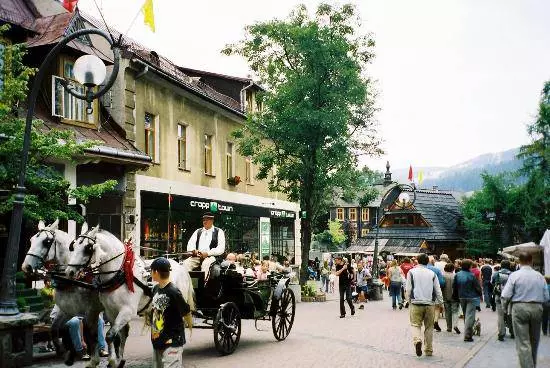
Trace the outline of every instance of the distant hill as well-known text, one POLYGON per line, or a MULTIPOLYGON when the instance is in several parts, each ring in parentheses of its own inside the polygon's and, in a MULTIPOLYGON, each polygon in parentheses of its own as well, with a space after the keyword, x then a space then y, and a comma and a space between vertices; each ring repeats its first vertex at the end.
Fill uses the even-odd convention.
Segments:
MULTIPOLYGON (((421 188, 432 188, 437 185, 439 189, 460 192, 468 192, 481 189, 482 185, 481 173, 485 171, 492 174, 515 171, 522 167, 522 161, 515 158, 520 148, 515 148, 504 152, 483 154, 462 163, 449 167, 413 167, 414 179, 416 183, 418 180, 418 173, 423 170, 423 182, 421 188)), ((392 170, 392 177, 400 182, 408 182, 408 168, 392 170)))

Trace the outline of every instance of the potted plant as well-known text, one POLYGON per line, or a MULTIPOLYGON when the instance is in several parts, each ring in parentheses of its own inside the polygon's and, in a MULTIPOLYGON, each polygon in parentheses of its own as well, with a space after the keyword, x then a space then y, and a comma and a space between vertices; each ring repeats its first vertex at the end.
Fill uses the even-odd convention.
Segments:
POLYGON ((232 176, 234 177, 229 177, 227 180, 228 184, 231 185, 235 186, 239 184, 241 181, 241 180, 240 176, 232 176))

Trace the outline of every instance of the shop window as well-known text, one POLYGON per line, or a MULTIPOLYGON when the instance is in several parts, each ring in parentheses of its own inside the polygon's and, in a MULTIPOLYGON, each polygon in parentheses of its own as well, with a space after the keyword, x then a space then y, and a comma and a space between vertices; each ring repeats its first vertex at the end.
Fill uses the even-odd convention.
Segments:
POLYGON ((357 209, 355 208, 350 208, 349 211, 349 220, 352 221, 356 221, 357 219, 357 209))
POLYGON ((63 78, 56 76, 52 76, 52 115, 57 116, 72 121, 93 124, 94 122, 94 113, 88 114, 86 109, 87 105, 86 101, 75 97, 69 93, 67 89, 62 86, 61 81, 64 79, 69 80, 74 90, 79 93, 84 94, 85 90, 84 86, 80 84, 75 80, 73 71, 74 67, 74 63, 71 61, 63 60, 62 67, 63 78))
POLYGON ((213 175, 213 139, 212 135, 206 135, 208 134, 204 135, 204 173, 207 175, 213 175))
POLYGON ((369 209, 367 208, 362 208, 361 211, 361 221, 364 222, 369 222, 369 209))
POLYGON ((183 124, 178 124, 178 168, 182 169, 189 170, 189 166, 187 152, 188 152, 187 141, 187 126, 183 124))
POLYGON ((226 168, 227 178, 230 178, 234 176, 233 171, 233 143, 229 142, 227 142, 226 149, 226 168))
POLYGON ((339 221, 344 221, 344 209, 342 208, 337 208, 337 214, 336 219, 339 221))
POLYGON ((250 157, 246 157, 245 162, 245 173, 246 183, 249 184, 253 184, 253 165, 252 160, 250 157))
POLYGON ((280 260, 285 258, 291 261, 295 256, 294 231, 294 220, 271 219, 271 253, 276 255, 280 260))
POLYGON ((157 133, 156 125, 157 125, 155 116, 149 113, 145 113, 144 118, 144 123, 145 145, 145 153, 151 157, 154 162, 158 160, 156 152, 157 152, 157 143, 156 139, 157 133))

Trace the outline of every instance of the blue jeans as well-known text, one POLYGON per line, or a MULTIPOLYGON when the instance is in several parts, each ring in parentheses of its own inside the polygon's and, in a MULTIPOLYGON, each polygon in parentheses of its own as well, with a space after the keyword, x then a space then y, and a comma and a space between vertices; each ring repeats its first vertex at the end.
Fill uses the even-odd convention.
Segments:
POLYGON ((479 298, 465 299, 467 298, 461 298, 460 303, 462 310, 464 314, 464 323, 465 325, 464 338, 472 338, 473 332, 473 326, 475 322, 476 306, 480 305, 479 304, 479 298))
MULTIPOLYGON (((82 352, 84 349, 81 342, 81 333, 80 329, 81 325, 81 318, 75 316, 66 322, 69 332, 70 338, 76 352, 82 352)), ((106 344, 104 332, 104 321, 100 316, 98 319, 98 348, 101 350, 106 350, 106 344)))
POLYGON ((400 304, 401 305, 402 304, 401 293, 401 282, 391 282, 390 285, 390 293, 392 297, 392 307, 396 309, 397 305, 396 302, 400 304))

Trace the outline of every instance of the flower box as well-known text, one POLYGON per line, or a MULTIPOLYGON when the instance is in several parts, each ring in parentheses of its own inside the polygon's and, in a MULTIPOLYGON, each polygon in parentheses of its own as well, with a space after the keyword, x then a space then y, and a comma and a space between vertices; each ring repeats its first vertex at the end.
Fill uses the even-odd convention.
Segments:
POLYGON ((235 177, 230 177, 227 179, 227 183, 230 185, 236 186, 237 185, 241 182, 241 178, 238 176, 233 176, 235 177))

